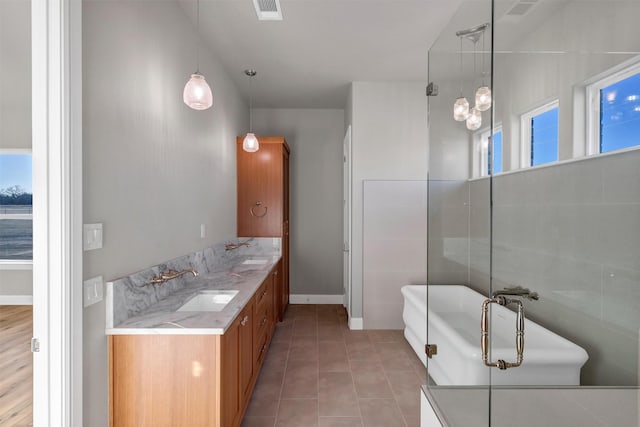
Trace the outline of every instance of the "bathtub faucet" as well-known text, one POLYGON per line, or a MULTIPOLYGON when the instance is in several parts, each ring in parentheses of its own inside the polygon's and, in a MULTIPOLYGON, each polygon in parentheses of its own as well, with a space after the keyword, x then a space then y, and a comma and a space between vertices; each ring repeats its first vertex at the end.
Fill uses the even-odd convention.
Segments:
POLYGON ((528 288, 524 288, 520 286, 513 287, 508 287, 501 290, 494 291, 492 294, 492 297, 495 298, 499 296, 514 296, 527 298, 529 300, 538 300, 539 296, 537 292, 531 292, 528 288))

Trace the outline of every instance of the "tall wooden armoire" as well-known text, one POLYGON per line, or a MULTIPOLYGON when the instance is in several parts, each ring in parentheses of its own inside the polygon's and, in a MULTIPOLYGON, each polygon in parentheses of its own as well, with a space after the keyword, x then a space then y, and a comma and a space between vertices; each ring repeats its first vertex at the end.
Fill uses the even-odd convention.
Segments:
POLYGON ((237 137, 237 237, 280 237, 282 241, 282 259, 279 266, 276 287, 276 318, 281 321, 289 302, 289 157, 290 150, 284 137, 258 137, 259 145, 259 150, 253 153, 245 152, 242 147, 244 137, 237 137))

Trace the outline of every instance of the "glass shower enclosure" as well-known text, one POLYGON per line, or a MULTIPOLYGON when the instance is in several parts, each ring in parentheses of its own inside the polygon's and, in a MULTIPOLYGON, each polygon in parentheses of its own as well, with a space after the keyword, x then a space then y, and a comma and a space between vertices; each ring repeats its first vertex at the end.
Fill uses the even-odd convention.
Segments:
POLYGON ((427 397, 441 423, 448 426, 639 426, 640 268, 640 24, 640 3, 636 0, 483 0, 463 1, 429 52, 429 139, 427 335, 427 397))

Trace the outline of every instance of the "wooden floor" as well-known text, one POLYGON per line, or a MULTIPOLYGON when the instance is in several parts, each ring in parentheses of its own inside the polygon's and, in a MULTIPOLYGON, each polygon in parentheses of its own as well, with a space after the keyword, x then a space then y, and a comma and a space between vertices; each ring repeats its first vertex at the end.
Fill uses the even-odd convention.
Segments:
POLYGON ((0 306, 0 426, 4 427, 15 426, 32 426, 32 407, 33 399, 32 394, 33 380, 32 354, 30 350, 30 342, 32 335, 32 306, 0 306))

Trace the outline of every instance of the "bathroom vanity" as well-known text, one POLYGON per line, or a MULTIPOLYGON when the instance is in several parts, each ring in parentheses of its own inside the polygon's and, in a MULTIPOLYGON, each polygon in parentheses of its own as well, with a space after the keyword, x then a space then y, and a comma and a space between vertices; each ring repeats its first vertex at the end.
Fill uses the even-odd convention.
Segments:
POLYGON ((109 352, 110 426, 168 426, 187 425, 229 427, 240 425, 272 337, 276 320, 275 308, 281 262, 279 239, 250 239, 249 247, 240 246, 229 251, 217 246, 126 277, 107 284, 107 329, 109 352), (149 284, 150 280, 168 270, 183 271, 185 266, 198 271, 198 277, 186 274, 158 285, 149 284), (278 249, 270 247, 271 241, 277 241, 278 249))

